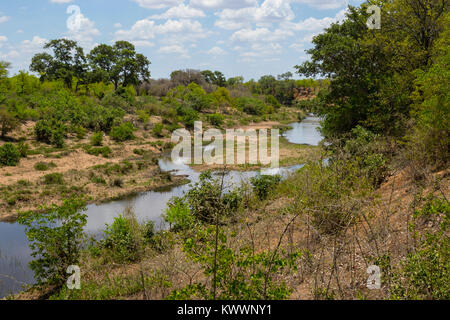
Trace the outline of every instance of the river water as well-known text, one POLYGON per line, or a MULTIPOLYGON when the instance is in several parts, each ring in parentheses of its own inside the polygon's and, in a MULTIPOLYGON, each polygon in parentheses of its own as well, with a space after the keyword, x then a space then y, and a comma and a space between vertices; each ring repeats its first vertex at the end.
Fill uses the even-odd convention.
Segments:
MULTIPOLYGON (((133 207, 137 217, 141 222, 150 220, 154 221, 156 226, 160 228, 164 227, 162 216, 167 206, 167 202, 174 196, 181 196, 190 189, 190 184, 172 188, 168 190, 146 192, 126 199, 98 205, 93 204, 88 206, 85 213, 88 217, 86 232, 91 235, 99 235, 105 228, 106 224, 111 224, 117 216, 124 212, 125 208, 129 206, 133 207)), ((24 232, 25 228, 17 223, 0 223, 0 298, 21 291, 23 285, 34 283, 33 273, 27 266, 32 259, 27 239, 24 232)), ((318 145, 322 138, 318 130, 320 118, 309 117, 300 123, 291 124, 292 130, 287 131, 284 135, 289 142, 299 144, 318 145)), ((185 175, 193 183, 198 182, 200 174, 184 164, 172 162, 169 158, 163 158, 158 161, 162 171, 170 172, 176 175, 185 175)), ((225 175, 225 185, 238 185, 261 173, 259 171, 239 172, 231 171, 225 175)), ((301 164, 294 166, 272 170, 266 174, 280 174, 284 176, 302 167, 301 164)))

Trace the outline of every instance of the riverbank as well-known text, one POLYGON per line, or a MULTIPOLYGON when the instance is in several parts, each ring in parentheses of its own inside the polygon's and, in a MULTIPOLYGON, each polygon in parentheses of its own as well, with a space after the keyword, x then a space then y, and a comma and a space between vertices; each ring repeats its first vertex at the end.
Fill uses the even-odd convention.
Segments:
MULTIPOLYGON (((82 139, 68 136, 64 148, 58 149, 38 142, 34 139, 32 129, 35 123, 29 122, 12 135, 18 137, 28 136, 26 142, 31 146, 30 155, 24 159, 15 167, 0 167, 0 221, 14 221, 20 211, 39 211, 41 206, 59 205, 62 199, 74 196, 88 196, 88 203, 95 204, 126 198, 131 195, 158 189, 174 187, 189 182, 183 177, 177 177, 160 170, 158 160, 173 146, 168 135, 155 139, 143 126, 136 131, 134 140, 118 143, 104 136, 102 148, 111 151, 106 154, 93 155, 89 136, 82 139)), ((318 147, 303 146, 290 143, 282 137, 280 145, 280 166, 287 166, 318 158, 318 147)), ((298 117, 295 111, 293 116, 283 121, 271 121, 255 123, 235 128, 250 129, 267 129, 275 127, 287 127, 286 123, 298 117)), ((242 165, 227 168, 231 170, 244 171, 260 169, 260 165, 242 165)), ((217 166, 193 166, 198 171, 219 169, 217 166)), ((150 121, 157 122, 161 119, 155 118, 150 121)))

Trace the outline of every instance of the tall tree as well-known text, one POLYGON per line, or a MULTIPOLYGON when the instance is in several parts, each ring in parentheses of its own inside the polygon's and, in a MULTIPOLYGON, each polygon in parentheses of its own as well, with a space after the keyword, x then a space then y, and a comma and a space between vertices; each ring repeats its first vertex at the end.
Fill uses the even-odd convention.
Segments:
POLYGON ((44 49, 51 49, 53 52, 53 56, 47 53, 40 53, 34 56, 31 63, 30 68, 31 71, 39 73, 41 76, 41 80, 45 80, 62 79, 68 88, 72 88, 73 77, 75 77, 82 80, 86 78, 87 69, 86 58, 82 48, 78 46, 77 42, 67 39, 57 39, 49 42, 44 46, 44 49))

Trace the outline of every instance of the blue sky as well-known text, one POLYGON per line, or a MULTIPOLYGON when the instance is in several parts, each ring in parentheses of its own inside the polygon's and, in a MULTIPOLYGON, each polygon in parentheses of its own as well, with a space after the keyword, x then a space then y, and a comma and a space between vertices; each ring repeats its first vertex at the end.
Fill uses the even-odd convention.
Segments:
POLYGON ((101 43, 111 44, 118 40, 125 40, 135 43, 138 52, 145 54, 152 61, 151 70, 153 78, 168 77, 173 70, 186 68, 220 70, 228 77, 242 75, 247 80, 267 74, 277 75, 289 71, 294 72, 293 67, 306 59, 305 49, 311 48, 311 39, 334 21, 342 19, 348 3, 355 5, 361 4, 363 0, 12 0, 0 0, 0 60, 12 62, 11 74, 21 70, 28 70, 31 58, 36 53, 43 51, 42 47, 48 40, 65 37, 77 40, 86 51, 101 43))

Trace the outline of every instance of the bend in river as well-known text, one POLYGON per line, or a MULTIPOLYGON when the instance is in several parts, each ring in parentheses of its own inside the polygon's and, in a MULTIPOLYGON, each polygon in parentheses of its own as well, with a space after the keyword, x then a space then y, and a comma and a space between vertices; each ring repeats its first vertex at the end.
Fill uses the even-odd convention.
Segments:
MULTIPOLYGON (((146 192, 130 198, 99 205, 88 205, 86 213, 88 220, 85 231, 89 234, 96 235, 105 229, 106 224, 111 224, 118 215, 124 212, 125 208, 129 206, 133 207, 137 217, 140 221, 153 220, 157 227, 163 227, 162 215, 167 207, 167 203, 173 196, 181 196, 190 189, 190 184, 172 188, 171 190, 146 192)), ((17 223, 0 223, 0 298, 21 291, 23 284, 32 284, 34 280, 32 271, 28 268, 28 263, 32 260, 28 242, 24 232, 25 228, 17 223)), ((294 123, 290 125, 293 129, 288 131, 283 135, 289 142, 299 144, 318 145, 322 138, 318 130, 320 118, 309 117, 300 123, 294 123)), ((200 174, 186 165, 174 163, 169 158, 163 158, 158 161, 162 171, 170 172, 176 175, 185 175, 193 183, 198 182, 200 174)), ((243 172, 230 171, 225 178, 227 184, 238 184, 260 174, 258 171, 243 172)), ((278 174, 285 175, 303 166, 300 164, 295 166, 279 169, 275 171, 269 170, 267 174, 278 174)))

